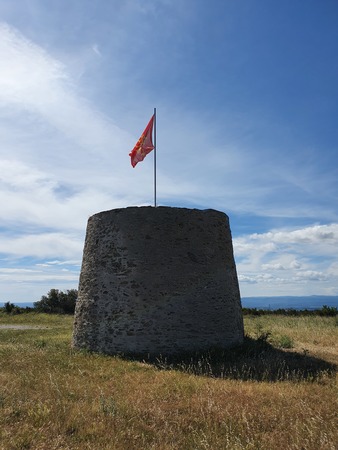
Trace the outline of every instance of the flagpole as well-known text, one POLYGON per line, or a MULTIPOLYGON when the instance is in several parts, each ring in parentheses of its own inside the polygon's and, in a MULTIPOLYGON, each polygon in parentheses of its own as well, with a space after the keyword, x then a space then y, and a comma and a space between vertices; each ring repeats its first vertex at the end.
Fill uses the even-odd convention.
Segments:
POLYGON ((155 209, 157 207, 156 190, 156 108, 154 108, 154 205, 155 209))

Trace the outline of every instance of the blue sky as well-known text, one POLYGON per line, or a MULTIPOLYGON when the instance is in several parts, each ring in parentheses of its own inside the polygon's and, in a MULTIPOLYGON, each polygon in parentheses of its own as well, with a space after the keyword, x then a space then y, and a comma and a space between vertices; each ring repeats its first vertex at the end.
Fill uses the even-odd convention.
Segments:
POLYGON ((149 156, 133 170, 128 155, 152 114, 157 107, 157 191, 159 205, 217 209, 229 215, 242 296, 303 295, 338 295, 338 87, 338 3, 334 0, 314 1, 240 0, 48 0, 1 0, 0 12, 0 301, 36 301, 51 288, 68 289, 77 287, 87 220, 92 214, 108 209, 153 203, 153 155, 149 156))

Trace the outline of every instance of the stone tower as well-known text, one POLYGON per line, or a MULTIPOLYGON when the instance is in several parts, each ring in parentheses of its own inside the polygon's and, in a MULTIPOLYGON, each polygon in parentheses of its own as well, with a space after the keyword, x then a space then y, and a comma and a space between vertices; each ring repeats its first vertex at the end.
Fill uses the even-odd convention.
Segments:
POLYGON ((74 325, 73 346, 109 354, 124 353, 140 353, 168 355, 186 351, 200 351, 213 347, 226 348, 243 342, 243 322, 239 289, 228 217, 223 213, 213 210, 204 210, 164 207, 130 207, 102 212, 91 216, 88 221, 74 325))

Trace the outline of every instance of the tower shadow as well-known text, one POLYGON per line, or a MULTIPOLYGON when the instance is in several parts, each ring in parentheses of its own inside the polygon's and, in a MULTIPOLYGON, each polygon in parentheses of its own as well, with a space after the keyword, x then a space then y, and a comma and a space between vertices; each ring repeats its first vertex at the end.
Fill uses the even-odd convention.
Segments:
POLYGON ((333 377, 336 372, 337 366, 319 358, 308 355, 306 350, 302 353, 287 351, 276 348, 263 338, 254 339, 249 337, 245 337, 243 344, 226 350, 215 348, 209 349, 208 351, 184 353, 170 356, 156 355, 127 355, 123 357, 129 360, 141 361, 152 365, 160 370, 178 370, 185 373, 216 378, 222 378, 246 381, 266 381, 270 382, 285 381, 315 381, 324 377, 333 377))

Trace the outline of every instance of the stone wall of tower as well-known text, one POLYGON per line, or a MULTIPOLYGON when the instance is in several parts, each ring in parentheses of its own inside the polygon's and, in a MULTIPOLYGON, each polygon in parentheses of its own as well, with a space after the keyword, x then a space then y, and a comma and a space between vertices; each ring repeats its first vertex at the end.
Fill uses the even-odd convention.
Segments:
POLYGON ((124 353, 174 354, 179 352, 205 350, 212 347, 224 348, 241 343, 244 335, 240 296, 228 217, 223 213, 213 210, 203 210, 163 207, 131 207, 98 213, 89 218, 88 222, 74 323, 73 346, 109 354, 124 353))

